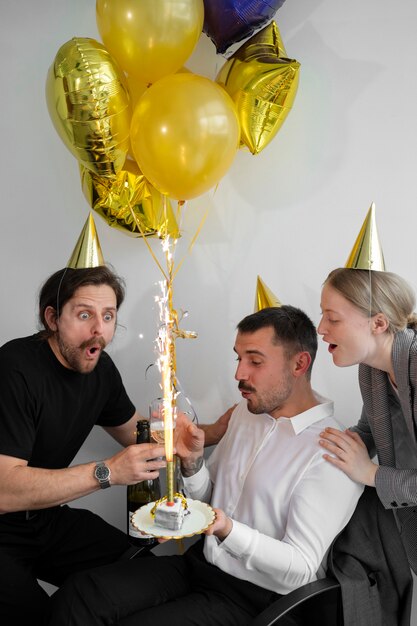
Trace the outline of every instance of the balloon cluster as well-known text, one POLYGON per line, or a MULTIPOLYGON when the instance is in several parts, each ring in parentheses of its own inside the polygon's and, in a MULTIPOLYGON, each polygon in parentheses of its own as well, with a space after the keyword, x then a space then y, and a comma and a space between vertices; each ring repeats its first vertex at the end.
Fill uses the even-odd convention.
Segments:
POLYGON ((260 152, 274 137, 289 112, 297 90, 299 62, 287 58, 277 26, 271 19, 285 0, 96 0, 96 21, 103 44, 89 38, 75 37, 60 47, 49 70, 46 83, 46 95, 49 113, 59 135, 79 163, 83 191, 90 205, 112 226, 134 236, 179 235, 179 229, 168 198, 183 202, 209 190, 222 178, 230 167, 239 147, 246 147, 254 154, 260 152), (210 36, 220 55, 234 43, 247 39, 242 46, 227 59, 214 81, 192 73, 183 68, 203 32, 210 36))

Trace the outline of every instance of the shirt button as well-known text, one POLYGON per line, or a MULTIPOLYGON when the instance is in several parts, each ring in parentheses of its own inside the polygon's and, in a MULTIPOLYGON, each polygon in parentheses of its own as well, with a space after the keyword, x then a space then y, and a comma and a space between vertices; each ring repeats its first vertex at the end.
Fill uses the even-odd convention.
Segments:
POLYGON ((407 507, 408 505, 408 503, 404 502, 405 503, 401 503, 402 508, 403 507, 407 507))
POLYGON ((391 506, 394 507, 398 507, 398 505, 396 501, 392 501, 394 502, 391 502, 391 506))

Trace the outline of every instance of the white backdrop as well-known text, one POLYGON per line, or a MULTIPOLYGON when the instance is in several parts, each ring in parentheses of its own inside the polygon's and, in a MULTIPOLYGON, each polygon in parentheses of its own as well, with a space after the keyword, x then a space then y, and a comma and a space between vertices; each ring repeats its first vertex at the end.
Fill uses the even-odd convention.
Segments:
MULTIPOLYGON (((288 54, 301 63, 299 90, 291 112, 275 139, 257 157, 241 150, 217 189, 187 203, 178 259, 182 256, 202 214, 209 209, 208 217, 175 282, 174 306, 190 312, 182 326, 198 333, 197 340, 177 340, 178 378, 202 421, 211 421, 239 397, 234 379, 233 345, 236 323, 253 309, 257 274, 283 302, 302 307, 316 323, 320 316, 320 287, 330 269, 345 263, 372 200, 376 203, 378 227, 388 269, 401 274, 416 288, 414 230, 417 225, 416 204, 417 73, 416 3, 412 0, 349 0, 287 0, 275 16, 288 54)), ((0 262, 2 295, 0 341, 32 333, 36 328, 36 297, 40 285, 48 275, 66 264, 90 210, 80 188, 77 162, 62 143, 49 118, 44 93, 46 74, 60 46, 74 36, 99 38, 95 18, 95 0, 0 0, 1 159, 0 180, 2 197, 0 262)), ((111 229, 98 215, 94 216, 105 258, 126 279, 128 295, 119 315, 120 326, 110 351, 139 410, 146 414, 149 400, 158 394, 158 375, 153 367, 145 378, 146 367, 155 361, 154 345, 157 317, 154 301, 161 275, 143 241, 111 229)), ((355 369, 335 369, 325 345, 321 343, 313 377, 314 388, 335 399, 337 416, 346 426, 356 422, 361 409, 355 369)), ((111 522, 125 529, 125 489, 118 487, 80 500, 78 505, 92 507, 111 522)), ((187 65, 193 71, 213 79, 224 61, 204 34, 187 65)), ((104 433, 92 433, 76 462, 107 457, 117 448, 104 433)))

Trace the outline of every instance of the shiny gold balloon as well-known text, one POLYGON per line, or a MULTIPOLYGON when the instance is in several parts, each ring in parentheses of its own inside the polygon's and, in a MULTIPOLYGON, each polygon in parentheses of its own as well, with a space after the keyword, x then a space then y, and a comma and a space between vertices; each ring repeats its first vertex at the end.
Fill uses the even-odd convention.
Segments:
POLYGON ((187 200, 202 194, 217 184, 231 165, 238 149, 240 133, 239 123, 233 102, 226 92, 210 79, 189 73, 178 73, 161 79, 148 88, 139 100, 132 117, 131 130, 131 144, 135 159, 148 180, 163 193, 176 200, 187 200))
POLYGON ((129 134, 131 111, 128 92, 123 73, 103 45, 91 38, 73 38, 59 49, 47 75, 46 88, 46 96, 49 113, 56 130, 64 143, 81 164, 93 172, 101 176, 112 176, 122 169, 129 147, 129 134))
POLYGON ((113 177, 101 177, 80 165, 80 173, 83 192, 91 207, 106 221, 108 225, 125 233, 136 237, 147 236, 158 236, 163 237, 168 235, 176 239, 180 234, 170 201, 152 186, 141 173, 136 163, 128 159, 125 164, 123 170, 113 177))
POLYGON ((175 73, 191 55, 201 35, 204 17, 204 0, 96 0, 96 16, 98 29, 105 46, 128 75, 134 76, 146 84, 153 83, 164 76, 175 73))
POLYGON ((298 86, 300 65, 297 61, 284 57, 285 51, 276 23, 272 21, 269 25, 252 37, 227 60, 217 75, 216 80, 229 94, 235 103, 241 127, 241 142, 254 154, 261 152, 275 136, 289 113, 296 95, 298 86))

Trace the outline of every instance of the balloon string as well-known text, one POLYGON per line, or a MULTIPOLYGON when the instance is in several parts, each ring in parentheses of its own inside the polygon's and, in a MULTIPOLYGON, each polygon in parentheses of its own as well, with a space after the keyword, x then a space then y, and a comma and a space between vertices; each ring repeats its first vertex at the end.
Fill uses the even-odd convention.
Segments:
MULTIPOLYGON (((161 272, 168 284, 171 284, 176 276, 179 270, 183 264, 187 255, 190 254, 197 238, 200 233, 209 213, 209 209, 206 210, 190 243, 186 252, 174 272, 174 264, 172 261, 170 267, 168 270, 169 278, 155 254, 151 246, 139 220, 138 220, 129 200, 128 202, 128 207, 131 214, 151 255, 161 272)), ((181 215, 181 209, 185 202, 183 201, 178 201, 177 206, 176 217, 177 223, 181 215)), ((166 200, 164 197, 164 208, 166 232, 168 229, 168 223, 166 211, 166 200)), ((176 248, 174 245, 174 253, 176 248)))
POLYGON ((176 276, 179 270, 183 264, 187 255, 190 254, 197 238, 200 233, 209 213, 209 207, 205 212, 193 237, 186 252, 180 261, 173 276, 173 278, 176 276))
POLYGON ((192 421, 195 422, 198 426, 199 422, 198 417, 196 412, 189 398, 186 396, 178 378, 177 376, 176 381, 176 388, 178 391, 178 393, 181 393, 183 397, 189 406, 190 409, 192 414, 192 421))
MULTIPOLYGON (((181 211, 182 207, 185 205, 185 201, 181 200, 180 199, 177 203, 176 218, 177 222, 180 220, 182 220, 181 211)), ((179 224, 179 229, 181 226, 181 224, 179 224)))
POLYGON ((139 220, 137 219, 129 200, 128 202, 128 207, 133 218, 147 246, 150 253, 163 275, 166 281, 168 281, 168 277, 157 258, 148 241, 144 231, 141 225, 139 220))

